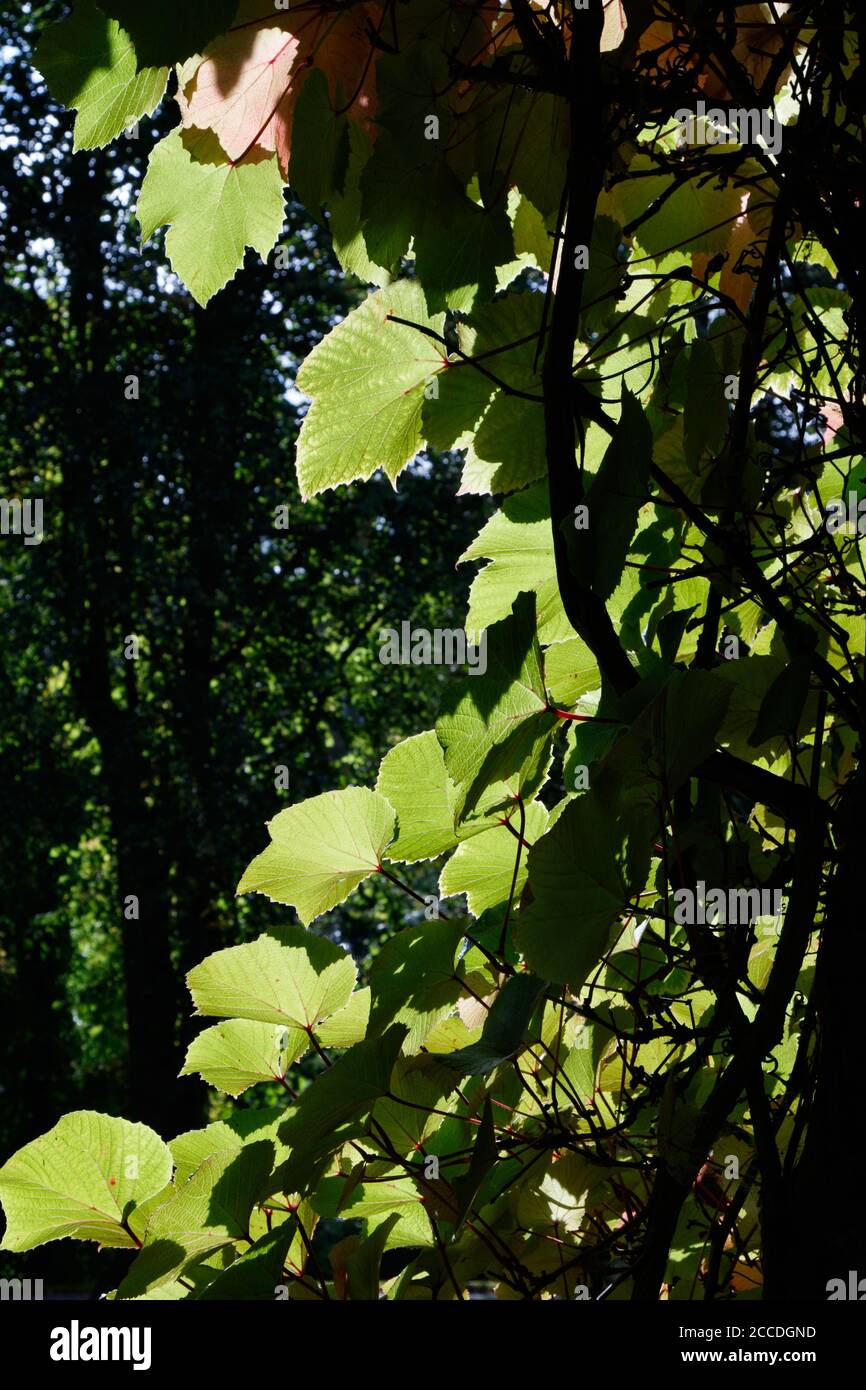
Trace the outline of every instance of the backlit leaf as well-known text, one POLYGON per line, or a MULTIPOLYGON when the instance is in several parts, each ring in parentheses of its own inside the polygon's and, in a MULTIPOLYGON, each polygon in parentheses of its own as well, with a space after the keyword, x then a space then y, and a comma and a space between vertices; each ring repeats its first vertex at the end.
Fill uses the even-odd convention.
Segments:
POLYGON ((103 1246, 134 1246, 135 1241, 128 1229, 129 1214, 166 1186, 171 1177, 172 1163, 169 1147, 147 1126, 89 1111, 76 1111, 62 1117, 52 1130, 23 1147, 0 1169, 0 1191, 7 1222, 2 1249, 24 1251, 64 1236, 96 1241, 103 1246))
POLYGON ((259 892, 274 900, 294 906, 305 925, 345 899, 370 874, 377 871, 394 831, 395 813, 384 797, 365 788, 351 787, 340 791, 325 793, 281 811, 268 825, 272 844, 252 861, 238 886, 238 893, 259 892))

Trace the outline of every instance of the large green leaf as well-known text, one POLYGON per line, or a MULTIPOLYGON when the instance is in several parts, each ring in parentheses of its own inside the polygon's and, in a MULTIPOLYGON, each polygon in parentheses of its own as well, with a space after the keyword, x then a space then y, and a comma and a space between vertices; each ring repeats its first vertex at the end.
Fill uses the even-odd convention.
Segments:
POLYGON ((136 1297, 174 1278, 186 1265, 223 1247, 251 1243, 249 1232, 251 1212, 267 1184, 274 1157, 274 1144, 267 1139, 246 1145, 242 1150, 226 1149, 213 1153, 171 1197, 157 1208, 148 1222, 143 1246, 117 1291, 120 1299, 136 1297))
POLYGON ((508 615, 520 591, 532 591, 537 595, 538 635, 542 643, 558 642, 575 636, 562 607, 556 575, 548 497, 546 484, 538 484, 506 499, 501 510, 494 515, 460 557, 459 563, 475 559, 487 559, 491 562, 479 572, 472 584, 466 624, 468 630, 476 631, 492 625, 508 615))
POLYGON ((449 1011, 459 996, 462 988, 456 961, 457 951, 464 934, 464 923, 450 919, 414 924, 395 934, 374 959, 370 974, 372 1001, 370 1028, 373 1037, 394 1022, 403 1023, 410 1029, 405 1045, 408 1052, 417 1051, 436 1021, 449 1011))
POLYGON ((723 177, 723 154, 720 158, 719 177, 715 179, 704 175, 672 184, 670 176, 659 169, 649 154, 639 152, 632 161, 627 178, 616 183, 611 192, 601 197, 599 211, 608 212, 625 227, 638 218, 645 218, 635 234, 642 249, 656 257, 662 257, 671 251, 712 253, 726 246, 742 207, 742 189, 734 179, 723 177))
POLYGON ((783 735, 794 737, 799 727, 810 689, 811 673, 810 663, 807 655, 798 654, 780 673, 768 688, 760 707, 755 727, 748 740, 751 747, 756 748, 768 740, 783 735))
POLYGON ((543 308, 543 297, 533 293, 511 293, 476 311, 468 323, 458 326, 459 355, 451 358, 449 368, 438 383, 438 393, 424 403, 424 427, 430 444, 440 450, 466 444, 470 438, 475 459, 493 466, 490 483, 492 491, 508 491, 539 479, 546 471, 544 424, 537 347, 543 308), (471 361, 478 355, 479 368, 471 361))
POLYGON ((397 837, 389 847, 386 858, 393 861, 412 862, 434 858, 454 847, 457 842, 455 827, 456 792, 445 768, 443 751, 434 731, 429 731, 405 740, 389 751, 382 761, 376 784, 376 791, 388 800, 397 815, 397 837))
POLYGON ((200 1129, 186 1131, 170 1141, 169 1146, 175 1166, 174 1182, 178 1188, 193 1175, 206 1159, 218 1151, 230 1149, 239 1152, 245 1144, 265 1140, 273 1141, 280 1154, 277 1132, 285 1117, 285 1111, 276 1107, 254 1109, 236 1109, 227 1119, 214 1122, 200 1129))
POLYGON ((255 1083, 281 1079, 290 1065, 310 1048, 310 1039, 303 1030, 244 1018, 232 1018, 205 1030, 194 1039, 188 1049, 181 1075, 198 1074, 211 1085, 235 1097, 255 1083))
POLYGON ((338 1048, 349 1047, 363 1040, 368 1030, 371 1004, 371 993, 368 987, 353 992, 347 1005, 315 1026, 316 1037, 321 1045, 338 1048))
POLYGON ((388 1213, 382 1223, 348 1255, 346 1262, 349 1296, 354 1300, 377 1301, 380 1296, 380 1268, 382 1256, 394 1228, 400 1220, 400 1212, 388 1213))
POLYGON ((350 151, 348 121, 346 114, 335 115, 332 107, 327 78, 322 68, 314 68, 304 84, 297 99, 293 118, 289 181, 291 187, 313 216, 320 220, 320 207, 330 201, 333 195, 344 188, 350 151))
POLYGON ((613 923, 629 902, 629 839, 626 827, 591 792, 570 802, 549 832, 538 841, 529 854, 529 880, 535 900, 520 913, 517 940, 530 967, 544 977, 578 990, 604 953, 613 923))
POLYGON ((527 1029, 545 988, 544 982, 532 974, 524 973, 510 977, 490 1008, 479 1041, 453 1052, 437 1054, 437 1061, 451 1070, 467 1075, 484 1075, 517 1055, 527 1041, 527 1029))
POLYGON ((624 391, 621 415, 613 438, 586 495, 585 502, 588 509, 588 527, 584 532, 569 527, 568 536, 577 571, 602 599, 610 598, 620 581, 624 564, 637 524, 638 512, 647 501, 653 442, 651 430, 641 406, 628 391, 624 391))
MULTIPOLYGON (((389 268, 371 260, 361 226, 361 200, 360 181, 371 152, 371 141, 365 130, 353 120, 348 123, 348 157, 341 190, 332 189, 328 201, 330 212, 329 227, 335 254, 343 269, 367 283, 382 286, 390 284, 392 278, 389 268)), ((325 136, 324 159, 328 161, 331 144, 326 130, 325 136)), ((309 79, 301 94, 302 99, 309 84, 309 79)), ((302 173, 302 189, 306 183, 302 173)), ((299 114, 296 109, 296 123, 299 114)))
POLYGON ((674 672, 658 694, 646 704, 627 730, 622 733, 608 756, 594 785, 612 814, 641 805, 651 809, 664 806, 700 763, 712 753, 730 700, 730 688, 713 672, 691 670, 674 672))
POLYGON ((165 66, 138 68, 135 50, 128 34, 115 22, 109 19, 89 0, 77 0, 71 18, 46 30, 35 49, 34 62, 56 100, 77 111, 73 147, 75 151, 104 146, 140 117, 152 114, 160 102, 166 87, 168 72, 165 66))
MULTIPOLYGON (((467 466, 462 491, 511 492, 546 476, 547 467, 539 343, 543 328, 544 299, 539 294, 513 291, 476 310, 466 323, 457 324, 458 353, 449 358, 449 369, 438 381, 438 391, 425 401, 423 419, 428 443, 438 449, 467 448, 467 466)), ((583 464, 592 474, 601 455, 603 434, 597 425, 589 426, 583 464)), ((532 491, 546 500, 546 486, 532 491)), ((538 516, 547 515, 542 501, 538 516)), ((522 519, 522 507, 516 507, 516 515, 522 519)), ((582 356, 583 349, 577 348, 574 357, 582 356)))
POLYGON ((100 9, 121 23, 132 37, 140 65, 173 65, 196 53, 202 52, 209 41, 229 28, 238 8, 238 0, 183 0, 180 4, 175 0, 99 0, 100 9))
POLYGON ((473 200, 461 187, 443 161, 435 172, 432 184, 426 188, 423 203, 425 215, 415 237, 416 266, 430 311, 446 309, 467 312, 476 304, 491 299, 496 289, 496 267, 507 263, 514 255, 513 234, 503 203, 485 207, 473 200))
POLYGON ((429 316, 419 283, 402 280, 375 293, 330 332, 307 357, 297 377, 298 388, 313 399, 298 440, 297 473, 304 498, 357 479, 368 479, 381 466, 393 483, 422 446, 421 413, 426 385, 445 367, 444 350, 417 329, 391 321, 394 317, 442 333, 444 315, 429 316))
POLYGON ((504 207, 484 208, 470 197, 441 157, 431 169, 410 160, 399 142, 389 134, 380 135, 361 179, 365 243, 370 257, 397 270, 412 240, 419 279, 428 311, 435 313, 447 309, 464 313, 492 297, 496 287, 496 268, 513 258, 513 236, 504 207), (402 193, 396 211, 390 192, 398 185, 402 193))
POLYGON ((549 739, 558 720, 547 700, 541 666, 541 653, 536 634, 534 594, 519 595, 511 615, 487 631, 487 667, 483 675, 466 678, 446 694, 436 731, 445 752, 445 767, 458 789, 458 805, 460 816, 473 810, 487 787, 517 773, 520 793, 529 797, 537 787, 540 768, 546 767, 549 739))
POLYGON ((544 653, 544 675, 546 687, 552 699, 561 707, 572 708, 581 697, 593 690, 600 689, 601 677, 597 661, 582 639, 576 637, 551 645, 544 653))
POLYGON ((287 1221, 261 1237, 242 1255, 205 1287, 197 1297, 206 1301, 270 1301, 274 1299, 277 1286, 281 1284, 289 1249, 295 1235, 295 1222, 287 1221))
MULTIPOLYGON (((751 655, 747 658, 724 661, 712 672, 713 679, 730 691, 730 701, 718 736, 720 744, 736 756, 751 759, 755 757, 754 739, 760 734, 763 741, 774 736, 785 749, 784 737, 780 731, 780 723, 789 729, 794 716, 794 703, 799 701, 803 687, 803 664, 792 663, 777 655, 751 655), (776 691, 771 700, 770 691, 776 691)), ((762 755, 772 760, 773 752, 764 741, 762 755)), ((801 704, 800 719, 805 714, 801 704)))
POLYGON ((147 1126, 89 1111, 78 1111, 63 1116, 52 1129, 20 1150, 0 1169, 0 1191, 7 1222, 2 1249, 25 1251, 64 1236, 98 1241, 102 1246, 135 1246, 135 1241, 128 1228, 132 1213, 161 1190, 171 1179, 172 1159, 168 1146, 147 1126))
POLYGON ((501 198, 484 207, 467 194, 470 179, 457 176, 447 156, 454 119, 451 107, 454 96, 446 53, 430 37, 411 45, 401 23, 400 51, 379 57, 376 74, 378 105, 376 120, 379 128, 372 154, 361 179, 364 237, 369 256, 396 272, 412 241, 418 274, 431 313, 445 309, 469 311, 477 301, 491 298, 495 288, 495 268, 513 257, 512 230, 501 198), (436 138, 428 138, 430 121, 436 121, 436 138), (400 189, 399 200, 393 197, 394 188, 400 189))
POLYGON ((568 104, 562 97, 538 91, 529 91, 507 84, 492 89, 480 83, 476 88, 475 104, 469 108, 466 133, 455 144, 453 156, 467 173, 477 171, 494 190, 512 182, 545 217, 555 218, 559 211, 565 177, 568 146, 568 104))
MULTIPOLYGON (((457 1078, 440 1067, 429 1067, 426 1053, 422 1052, 412 1056, 398 1057, 391 1079, 391 1094, 377 1101, 372 1114, 378 1130, 383 1130, 396 1153, 413 1157, 443 1123, 443 1112, 450 1108, 449 1096, 458 1087, 457 1078)), ((435 1036, 435 1031, 427 1034, 428 1041, 435 1036)), ((408 1051, 408 1037, 403 1051, 408 1051)), ((460 1022, 452 1017, 451 1022, 460 1022)))
POLYGON ((380 1037, 368 1039, 347 1050, 302 1093, 299 1103, 280 1127, 279 1138, 291 1151, 289 1158, 276 1169, 269 1183, 269 1192, 302 1192, 322 1160, 363 1131, 361 1123, 378 1098, 388 1093, 392 1072, 406 1033, 403 1026, 393 1026, 380 1037))
POLYGON ((254 1020, 307 1031, 348 1003, 358 973, 351 956, 342 948, 297 926, 289 926, 261 936, 254 941, 216 952, 188 973, 187 980, 198 1014, 254 1020))
POLYGON ((698 338, 687 350, 688 359, 686 368, 687 400, 684 418, 684 456, 689 467, 696 472, 705 449, 716 449, 723 439, 729 419, 730 407, 725 399, 723 374, 712 345, 708 340, 698 338))
POLYGON ((294 906, 305 925, 344 900, 368 875, 379 870, 384 852, 393 837, 395 817, 393 809, 384 797, 365 788, 351 787, 339 791, 324 793, 282 811, 267 825, 273 843, 252 861, 239 883, 237 893, 260 892, 275 901, 294 906))
POLYGON ((276 156, 253 154, 238 163, 229 162, 213 134, 205 133, 187 147, 191 137, 176 129, 152 149, 139 201, 138 216, 145 243, 161 225, 169 225, 165 246, 171 265, 198 302, 204 306, 241 268, 247 246, 255 249, 264 261, 276 242, 284 222, 284 201, 282 181, 276 156))
POLYGON ((459 1228, 469 1211, 478 1194, 480 1187, 498 1160, 498 1148, 494 1130, 491 1101, 488 1094, 485 1100, 481 1118, 469 1166, 465 1174, 451 1180, 451 1186, 457 1201, 457 1209, 455 1215, 455 1225, 459 1228))
POLYGON ((582 295, 581 337, 586 339, 588 335, 601 332, 610 322, 627 268, 622 258, 622 228, 615 222, 606 216, 598 216, 595 221, 589 251, 587 272, 582 295))
MULTIPOLYGON (((517 837, 520 821, 515 811, 509 818, 513 832, 504 825, 494 826, 480 834, 461 843, 443 869, 440 879, 440 890, 444 898, 466 892, 470 912, 478 918, 485 910, 506 903, 514 876, 516 857, 520 842, 517 837)), ((543 834, 547 823, 547 810, 538 802, 531 802, 526 806, 524 839, 530 846, 543 834)), ((514 897, 516 907, 527 878, 527 850, 524 846, 521 850, 514 897)))

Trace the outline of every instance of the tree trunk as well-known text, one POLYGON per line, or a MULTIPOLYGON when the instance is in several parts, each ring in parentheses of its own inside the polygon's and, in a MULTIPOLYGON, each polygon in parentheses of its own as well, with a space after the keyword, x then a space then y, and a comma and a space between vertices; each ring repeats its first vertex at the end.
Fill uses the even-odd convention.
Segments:
POLYGON ((177 1040, 178 986, 171 958, 169 910, 169 865, 146 803, 148 775, 138 727, 135 669, 127 669, 119 680, 126 611, 124 582, 107 558, 105 503, 99 465, 109 454, 103 421, 106 404, 118 383, 107 371, 109 328, 103 316, 105 295, 100 216, 108 180, 103 159, 78 157, 72 163, 67 195, 66 256, 69 269, 70 325, 80 372, 70 384, 71 445, 64 461, 62 495, 64 564, 67 583, 63 598, 74 693, 82 713, 98 742, 117 865, 118 919, 121 924, 128 1028, 129 1117, 147 1122, 167 1138, 196 1120, 197 1105, 176 1079, 180 1063, 177 1040), (129 898, 138 899, 138 918, 129 898))
POLYGON ((783 1190, 782 1245, 778 1268, 767 1267, 766 1298, 826 1300, 828 1280, 847 1280, 850 1270, 866 1278, 866 1208, 862 1196, 859 1169, 866 1142, 866 1124, 859 1096, 863 1046, 862 1009, 859 997, 866 974, 866 947, 860 882, 863 830, 866 823, 866 775, 861 768, 843 790, 834 829, 841 858, 829 886, 814 987, 817 1033, 812 1096, 802 1153, 783 1190))

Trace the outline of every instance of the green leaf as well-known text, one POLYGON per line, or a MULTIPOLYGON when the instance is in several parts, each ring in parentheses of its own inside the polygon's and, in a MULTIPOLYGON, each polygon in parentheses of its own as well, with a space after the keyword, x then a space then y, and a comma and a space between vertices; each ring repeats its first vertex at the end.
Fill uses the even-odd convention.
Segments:
POLYGON ((392 276, 388 268, 373 261, 368 253, 365 239, 361 226, 361 200, 360 181, 371 152, 371 142, 365 130, 353 120, 348 123, 348 161, 342 188, 339 192, 332 189, 329 200, 330 214, 329 225, 335 254, 344 270, 356 276, 362 281, 382 286, 390 283, 392 276))
POLYGON ((238 0, 183 0, 180 4, 173 0, 100 0, 100 9, 124 26, 131 36, 141 65, 173 65, 196 53, 200 53, 212 39, 225 32, 231 25, 238 7, 238 0))
MULTIPOLYGON (((591 1102, 595 1088, 598 1066, 613 1034, 600 1023, 576 1019, 568 1033, 572 1040, 560 1070, 563 1079, 579 1098, 591 1102)), ((566 1108, 573 1104, 565 1087, 557 1085, 559 1107, 566 1108)))
POLYGON ((682 1092, 673 1074, 669 1073, 660 1104, 657 1124, 659 1152, 665 1167, 680 1182, 687 1183, 693 1180, 697 1155, 695 1151, 695 1139, 701 1112, 682 1092))
POLYGON ((23 1147, 0 1170, 0 1191, 7 1222, 2 1248, 21 1252, 63 1237, 98 1241, 101 1246, 134 1246, 135 1241, 125 1227, 136 1208, 161 1191, 171 1179, 172 1159, 168 1146, 147 1126, 89 1111, 76 1111, 62 1117, 52 1130, 23 1147))
POLYGON ((351 956, 340 947, 297 926, 289 926, 258 937, 255 941, 217 951, 188 973, 187 980, 198 1014, 253 1020, 307 1031, 348 1003, 358 974, 351 956))
POLYGON ((418 274, 429 312, 434 313, 447 309, 463 313, 492 298, 496 288, 496 268, 513 258, 513 235, 504 207, 485 208, 471 198, 441 157, 432 168, 409 161, 399 143, 388 133, 380 135, 361 181, 365 246, 373 260, 398 270, 412 240, 418 274), (395 185, 402 190, 396 211, 392 195, 395 185))
POLYGON ((380 1037, 367 1039, 347 1050, 302 1093, 299 1103, 280 1127, 279 1138, 291 1151, 289 1158, 277 1168, 270 1182, 269 1192, 303 1192, 317 1165, 330 1154, 361 1132, 360 1121, 368 1114, 376 1100, 388 1092, 393 1069, 407 1031, 403 1026, 393 1026, 380 1037))
POLYGON ((794 736, 797 732, 809 692, 811 676, 811 667, 808 657, 802 655, 792 659, 772 682, 762 700, 755 727, 748 740, 750 746, 756 748, 769 739, 784 735, 794 736))
POLYGON ((389 861, 412 862, 434 858, 456 846, 457 837, 454 827, 456 800, 455 788, 446 771, 443 751, 434 731, 429 731, 403 741, 390 750, 381 763, 375 790, 391 804, 397 816, 397 837, 389 847, 386 857, 389 861))
POLYGON ((48 28, 39 40, 34 56, 34 63, 57 101, 78 112, 74 129, 74 151, 105 146, 136 120, 153 112, 160 103, 166 87, 168 72, 165 66, 146 67, 139 72, 134 47, 128 35, 117 23, 110 20, 89 0, 77 0, 71 18, 48 28))
POLYGON ((423 419, 429 444, 438 449, 465 446, 469 440, 477 461, 494 465, 490 485, 492 491, 510 491, 546 475, 544 420, 539 367, 536 363, 537 343, 541 328, 543 296, 527 292, 509 294, 474 312, 468 324, 458 325, 458 339, 461 355, 450 358, 448 371, 438 380, 438 394, 425 401, 423 419), (465 359, 477 356, 484 358, 495 378, 503 383, 502 388, 465 359))
POLYGON ((348 1258, 347 1263, 350 1297, 355 1300, 378 1301, 380 1294, 380 1272, 381 1260, 392 1232, 400 1219, 400 1212, 395 1212, 387 1217, 360 1245, 359 1249, 348 1258))
POLYGON ((622 239, 622 228, 607 216, 597 216, 594 223, 582 299, 585 306, 581 316, 581 338, 586 339, 589 334, 601 332, 610 320, 627 266, 620 254, 622 239))
POLYGON ((466 192, 471 179, 457 176, 447 156, 449 137, 455 120, 449 103, 454 99, 448 60, 439 44, 429 39, 410 46, 401 24, 400 52, 379 57, 376 69, 378 105, 376 120, 379 128, 373 152, 361 179, 364 237, 368 253, 376 261, 396 271, 412 240, 418 273, 431 313, 442 310, 469 311, 477 301, 491 298, 496 288, 495 267, 513 257, 512 234, 503 199, 485 208, 466 192), (429 121, 437 121, 436 139, 428 138, 429 121), (393 198, 394 188, 401 190, 398 201, 393 198))
POLYGON ((317 1025, 314 1031, 320 1044, 327 1047, 347 1048, 364 1039, 368 1029, 371 1005, 371 992, 369 987, 354 991, 347 1005, 317 1025))
POLYGON ((529 853, 529 880, 535 900, 520 913, 517 934, 518 943, 530 968, 554 982, 567 983, 575 993, 599 962, 607 946, 611 926, 629 901, 628 836, 625 824, 607 812, 591 791, 569 803, 554 825, 529 853))
POLYGON ((207 1158, 222 1150, 231 1149, 238 1152, 248 1143, 266 1140, 274 1142, 279 1153, 280 1149, 276 1133, 285 1118, 285 1110, 277 1107, 237 1110, 225 1120, 216 1121, 202 1128, 185 1132, 170 1141, 169 1146, 175 1166, 175 1186, 179 1187, 192 1176, 207 1158))
MULTIPOLYGON (((466 892, 470 912, 478 918, 485 910, 506 903, 511 889, 519 841, 515 836, 519 829, 519 816, 515 811, 509 818, 515 835, 504 825, 496 826, 462 843, 445 866, 440 877, 440 892, 443 898, 466 892)), ((526 805, 524 838, 530 845, 543 834, 547 823, 547 811, 538 801, 526 805)), ((522 847, 513 902, 516 907, 527 878, 527 851, 522 847)))
POLYGON ((410 1029, 405 1045, 407 1052, 416 1052, 433 1026, 455 1003, 462 989, 456 962, 456 955, 465 930, 464 923, 450 919, 420 923, 406 927, 390 939, 374 959, 370 972, 372 999, 370 1030, 373 1036, 395 1022, 404 1023, 410 1029))
POLYGON ((458 1230, 467 1216, 483 1182, 498 1160, 498 1150, 493 1123, 491 1098, 486 1096, 481 1119, 467 1172, 450 1182, 457 1201, 455 1224, 458 1230))
POLYGON ((242 1018, 233 1018, 205 1030, 195 1038, 188 1049, 181 1075, 198 1074, 211 1085, 235 1097, 257 1082, 280 1080, 290 1065, 311 1048, 308 1035, 300 1029, 242 1018))
POLYGON ((208 1157, 186 1182, 153 1213, 147 1225, 144 1244, 118 1289, 120 1299, 136 1297, 172 1279, 190 1263, 226 1246, 249 1242, 250 1215, 266 1184, 274 1161, 274 1144, 264 1140, 247 1145, 239 1152, 234 1149, 220 1150, 208 1157))
POLYGON ((535 630, 535 595, 522 594, 516 599, 512 615, 490 628, 487 633, 487 666, 484 675, 465 677, 452 692, 447 690, 436 731, 445 752, 446 769, 458 788, 458 805, 461 815, 474 809, 486 787, 517 773, 520 791, 528 800, 540 768, 546 766, 549 739, 558 720, 548 706, 541 668, 541 653, 535 630))
POLYGON ((351 787, 338 791, 324 793, 282 811, 267 825, 273 843, 252 861, 238 885, 237 893, 261 892, 274 901, 293 905, 305 925, 346 899, 361 882, 380 868, 382 857, 394 834, 395 813, 384 797, 366 788, 351 787))
POLYGON ((497 267, 497 288, 501 291, 513 285, 514 281, 526 270, 540 270, 545 274, 549 274, 554 242, 544 218, 527 198, 523 197, 516 188, 510 188, 507 199, 507 213, 512 226, 515 258, 506 265, 497 267))
POLYGON ((630 392, 624 389, 621 415, 613 438, 585 497, 589 515, 587 531, 568 530, 578 573, 602 599, 610 598, 620 581, 641 506, 647 502, 653 443, 651 429, 640 405, 630 392))
POLYGON ((522 591, 532 591, 537 595, 538 638, 542 643, 555 643, 575 636, 563 611, 556 574, 547 487, 543 484, 534 486, 507 499, 460 557, 458 563, 483 558, 491 561, 476 577, 472 584, 466 626, 468 630, 477 631, 487 628, 509 615, 517 595, 522 591))
POLYGON ((281 1284, 289 1248, 296 1232, 295 1222, 287 1221, 260 1238, 226 1270, 221 1273, 197 1295, 197 1300, 254 1301, 266 1301, 274 1299, 277 1286, 281 1284))
POLYGON ((441 334, 445 316, 428 314, 420 285, 415 281, 400 281, 370 296, 327 335, 307 357, 297 377, 297 388, 313 399, 298 440, 297 472, 304 499, 344 483, 369 478, 380 466, 393 482, 422 446, 421 415, 425 386, 445 366, 444 351, 415 328, 390 321, 395 317, 441 334))
POLYGON ((283 185, 276 156, 253 154, 236 164, 230 163, 213 135, 205 132, 189 149, 178 128, 152 149, 139 201, 138 216, 145 243, 161 225, 169 225, 165 246, 171 265, 196 300, 204 306, 242 267, 246 247, 251 247, 265 260, 280 234, 284 219, 283 185))
POLYGON ((580 638, 575 637, 563 642, 557 642, 546 650, 544 656, 544 676, 546 688, 557 705, 570 710, 582 695, 600 688, 601 678, 598 665, 591 651, 580 638))
POLYGON ((514 255, 513 235, 504 205, 483 207, 466 194, 443 161, 424 191, 424 218, 415 235, 415 249, 417 272, 424 287, 427 304, 432 313, 446 308, 456 312, 469 312, 475 304, 490 301, 496 289, 496 268, 507 263, 514 255))
MULTIPOLYGON (((455 1077, 438 1066, 428 1068, 428 1060, 423 1052, 414 1056, 400 1056, 392 1073, 390 1094, 376 1102, 373 1115, 377 1128, 383 1131, 394 1150, 401 1155, 415 1158, 421 1148, 442 1123, 442 1110, 448 1106, 448 1097, 458 1084, 455 1077)), ((431 1030, 426 1039, 429 1045, 437 1030, 431 1030)), ((407 1037, 403 1052, 409 1050, 407 1037)), ((453 1015, 451 1021, 460 1022, 453 1015)))
POLYGON ((729 420, 729 406, 724 397, 722 373, 711 343, 699 338, 686 350, 688 358, 686 371, 687 399, 684 420, 684 456, 689 467, 696 471, 705 449, 715 450, 723 439, 729 420))
POLYGON ((546 218, 558 215, 565 177, 568 145, 568 104, 562 97, 540 92, 530 92, 510 85, 492 89, 480 83, 476 89, 478 110, 469 107, 467 124, 476 137, 472 142, 464 136, 455 143, 454 157, 463 159, 466 169, 480 172, 491 186, 493 193, 504 184, 514 184, 546 218))
POLYGON ((519 1187, 517 1201, 517 1218, 521 1225, 531 1230, 546 1231, 552 1225, 560 1232, 578 1232, 586 1219, 587 1189, 591 1180, 592 1168, 582 1154, 562 1154, 551 1166, 547 1160, 541 1172, 536 1166, 528 1182, 519 1187))
POLYGON ((521 973, 509 978, 495 1000, 487 1016, 479 1041, 455 1052, 435 1054, 437 1061, 448 1068, 466 1075, 484 1075, 517 1055, 526 1041, 525 1034, 545 988, 545 983, 533 974, 521 973))
MULTIPOLYGON (((719 743, 735 755, 751 759, 755 757, 752 739, 764 731, 759 727, 762 718, 766 728, 772 728, 771 712, 776 704, 777 696, 773 697, 772 704, 768 702, 769 693, 775 685, 777 690, 781 689, 786 701, 785 720, 789 718, 792 711, 791 696, 798 698, 797 681, 802 679, 801 675, 783 678, 791 663, 776 655, 752 655, 746 658, 725 661, 713 670, 712 676, 724 688, 730 689, 730 701, 719 734, 719 743)), ((769 758, 770 754, 765 748, 764 756, 769 758)))
POLYGON ((388 1173, 376 1174, 377 1180, 366 1183, 357 1180, 358 1174, 356 1169, 350 1174, 346 1172, 324 1178, 318 1186, 311 1203, 315 1211, 326 1219, 352 1220, 385 1214, 401 1207, 418 1205, 418 1192, 413 1179, 397 1175, 403 1170, 393 1170, 394 1177, 388 1173))
POLYGON ((601 691, 595 691, 580 699, 576 711, 589 717, 584 720, 571 722, 568 727, 562 773, 563 783, 567 789, 580 792, 588 789, 590 774, 589 769, 606 755, 622 732, 622 726, 594 721, 601 691))
POLYGON ((654 173, 658 166, 649 155, 639 152, 632 161, 627 178, 617 183, 609 194, 603 196, 599 203, 599 211, 612 214, 626 230, 632 221, 649 213, 634 234, 644 250, 654 257, 662 257, 670 251, 714 253, 726 246, 735 222, 741 212, 742 186, 721 176, 721 164, 718 180, 704 175, 684 181, 671 192, 671 177, 663 172, 654 173))
POLYGON ((329 202, 333 194, 344 189, 350 148, 347 116, 335 114, 332 108, 327 78, 322 68, 313 68, 301 89, 295 108, 292 127, 292 141, 289 168, 289 184, 311 214, 319 220, 321 206, 329 202))
POLYGON ((730 688, 718 679, 715 672, 691 670, 685 672, 674 672, 662 689, 640 712, 630 727, 622 733, 608 757, 595 784, 601 797, 611 807, 621 808, 643 804, 650 810, 674 794, 700 763, 712 753, 730 700, 730 688))

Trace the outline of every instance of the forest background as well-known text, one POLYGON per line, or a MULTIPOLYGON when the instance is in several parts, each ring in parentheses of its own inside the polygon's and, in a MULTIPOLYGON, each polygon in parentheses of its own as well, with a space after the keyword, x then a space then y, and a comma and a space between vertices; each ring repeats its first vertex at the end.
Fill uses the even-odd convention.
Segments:
MULTIPOLYGON (((9 8, 0 18, 4 97, 0 141, 0 323, 0 495, 42 498, 45 539, 37 546, 11 535, 0 542, 0 858, 0 1014, 4 1047, 0 1085, 0 1153, 4 1158, 71 1109, 144 1114, 161 1133, 176 1133, 217 1117, 234 1104, 193 1076, 174 1082, 194 1029, 182 975, 206 955, 286 920, 286 910, 258 895, 235 899, 232 889, 260 845, 264 823, 290 802, 374 777, 384 749, 433 720, 447 669, 380 664, 378 630, 408 620, 430 629, 460 627, 472 570, 452 564, 493 508, 476 496, 455 497, 461 469, 456 457, 420 458, 394 489, 381 475, 367 486, 299 503, 293 449, 305 403, 290 387, 300 360, 365 293, 337 264, 324 231, 287 195, 287 226, 267 265, 250 252, 243 272, 203 310, 171 273, 159 238, 140 251, 135 201, 149 152, 171 125, 171 115, 140 123, 138 135, 72 158, 72 120, 52 99, 30 61, 39 36, 67 7, 54 2, 9 8), (139 660, 124 658, 129 636, 139 639, 139 660), (125 917, 134 883, 140 919, 125 917)), ((373 881, 319 924, 326 934, 349 945, 362 967, 399 925, 416 915, 373 881)), ((55 1284, 90 1280, 96 1249, 64 1241, 37 1252, 38 1274, 55 1284)), ((435 885, 435 870, 422 864, 409 874, 420 890, 435 885)), ((21 1273, 22 1261, 0 1256, 1 1273, 21 1273)))

